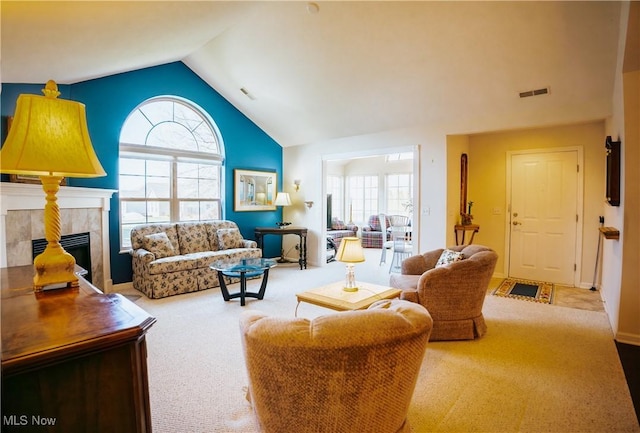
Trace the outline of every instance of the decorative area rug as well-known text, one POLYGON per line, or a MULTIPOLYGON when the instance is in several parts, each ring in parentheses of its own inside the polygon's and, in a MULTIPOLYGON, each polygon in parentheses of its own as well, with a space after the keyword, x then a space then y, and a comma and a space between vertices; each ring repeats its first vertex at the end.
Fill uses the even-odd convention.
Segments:
POLYGON ((552 283, 518 279, 511 278, 507 278, 491 293, 496 296, 506 297, 540 303, 549 304, 553 304, 554 290, 554 286, 552 283))

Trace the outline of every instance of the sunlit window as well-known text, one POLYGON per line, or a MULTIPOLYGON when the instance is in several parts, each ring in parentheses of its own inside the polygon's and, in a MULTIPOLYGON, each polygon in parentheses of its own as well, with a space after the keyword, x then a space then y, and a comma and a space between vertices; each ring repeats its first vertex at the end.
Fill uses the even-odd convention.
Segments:
POLYGON ((130 248, 130 230, 138 224, 218 219, 222 218, 221 199, 221 168, 223 160, 221 139, 213 120, 202 110, 193 104, 182 99, 163 97, 146 101, 134 110, 125 121, 120 137, 119 182, 121 249, 130 248))
POLYGON ((387 214, 395 214, 408 215, 412 210, 412 174, 386 174, 386 210, 387 214))
POLYGON ((371 176, 349 176, 348 181, 348 219, 358 224, 365 224, 369 216, 378 213, 378 175, 371 176))

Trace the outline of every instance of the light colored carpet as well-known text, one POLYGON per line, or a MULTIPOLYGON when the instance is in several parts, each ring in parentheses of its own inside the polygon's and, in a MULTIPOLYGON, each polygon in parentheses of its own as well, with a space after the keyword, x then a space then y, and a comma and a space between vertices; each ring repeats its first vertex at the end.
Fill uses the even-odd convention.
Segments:
MULTIPOLYGON (((640 432, 628 390, 605 313, 518 301, 513 299, 487 296, 484 309, 488 328, 487 336, 475 341, 429 343, 408 418, 415 432, 640 432)), ((136 303, 159 319, 147 336, 151 408, 154 433, 202 432, 241 433, 257 432, 257 426, 243 389, 247 384, 238 325, 239 314, 246 309, 258 309, 269 314, 292 317, 296 309, 295 293, 344 278, 344 265, 332 262, 328 267, 299 270, 296 265, 283 265, 272 270, 265 300, 248 299, 246 307, 241 307, 238 300, 224 302, 218 289, 157 300, 141 297, 136 303)), ((367 262, 356 266, 357 280, 386 285, 389 275, 387 266, 378 267, 379 253, 367 252, 367 262)), ((297 316, 311 318, 321 314, 335 314, 330 310, 303 303, 299 307, 297 316)), ((259 282, 254 280, 248 284, 253 287, 259 282)))

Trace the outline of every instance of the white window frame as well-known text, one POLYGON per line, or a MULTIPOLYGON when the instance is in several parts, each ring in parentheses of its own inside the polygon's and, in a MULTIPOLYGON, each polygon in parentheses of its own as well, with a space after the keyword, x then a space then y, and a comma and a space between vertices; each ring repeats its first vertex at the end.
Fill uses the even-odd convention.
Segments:
MULTIPOLYGON (((181 98, 164 96, 146 100, 133 110, 127 120, 135 113, 142 113, 141 108, 157 102, 179 104, 191 111, 189 113, 198 115, 202 121, 197 127, 205 127, 215 143, 216 150, 199 151, 179 149, 169 146, 163 147, 148 145, 146 139, 154 128, 162 123, 172 122, 181 125, 191 131, 195 142, 197 134, 192 130, 193 126, 187 124, 188 120, 181 122, 176 117, 174 108, 173 119, 151 120, 147 117, 149 129, 145 137, 145 143, 131 143, 123 142, 121 137, 119 148, 119 158, 165 161, 169 162, 169 197, 156 198, 150 197, 146 191, 144 197, 119 197, 119 223, 120 251, 126 251, 130 250, 130 240, 127 234, 133 225, 150 223, 148 214, 143 215, 144 220, 133 223, 124 223, 122 213, 123 203, 169 202, 169 222, 179 222, 180 208, 181 203, 195 202, 202 203, 212 203, 216 209, 214 219, 223 219, 222 195, 224 190, 222 169, 224 161, 224 150, 222 137, 213 120, 205 111, 192 102, 181 98), (177 168, 180 163, 189 163, 212 166, 218 169, 214 178, 214 184, 216 179, 218 189, 208 196, 191 198, 178 197, 178 172, 177 168)), ((198 219, 190 219, 190 221, 200 220, 200 214, 198 219)), ((209 178, 196 178, 204 181, 209 178)), ((204 147, 210 147, 211 141, 204 147)), ((202 219, 211 219, 211 217, 206 217, 202 219)), ((147 174, 141 175, 146 178, 147 174)))
POLYGON ((370 215, 378 214, 379 210, 379 200, 380 180, 378 174, 372 175, 357 175, 349 176, 347 180, 348 210, 349 214, 346 218, 351 222, 362 225, 366 224, 370 215), (358 180, 362 180, 362 186, 353 186, 358 180))

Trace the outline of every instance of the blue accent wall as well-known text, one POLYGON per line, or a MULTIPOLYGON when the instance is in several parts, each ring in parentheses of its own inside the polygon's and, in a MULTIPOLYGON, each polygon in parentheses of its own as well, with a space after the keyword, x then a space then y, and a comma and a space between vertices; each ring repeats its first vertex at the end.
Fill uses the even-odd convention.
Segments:
MULTIPOLYGON (((269 170, 278 172, 278 184, 282 186, 282 147, 181 62, 168 64, 59 87, 61 98, 75 100, 85 104, 89 131, 95 151, 108 176, 88 179, 68 178, 68 185, 73 186, 118 189, 118 171, 119 137, 122 126, 129 114, 144 100, 162 95, 177 96, 192 101, 206 111, 213 118, 223 138, 225 159, 223 170, 224 181, 223 218, 236 222, 245 238, 254 239, 254 227, 259 226, 274 226, 282 217, 281 209, 274 211, 248 212, 233 212, 233 170, 237 168, 253 170, 269 170)), ((118 195, 114 194, 111 203, 110 222, 110 254, 112 279, 115 284, 132 281, 131 256, 119 253, 119 214, 118 195)), ((3 84, 0 109, 3 119, 14 114, 16 98, 22 93, 40 94, 44 84, 3 84)), ((280 256, 280 240, 269 241, 263 253, 267 257, 280 256)), ((4 120, 2 124, 2 139, 6 134, 4 120)))

